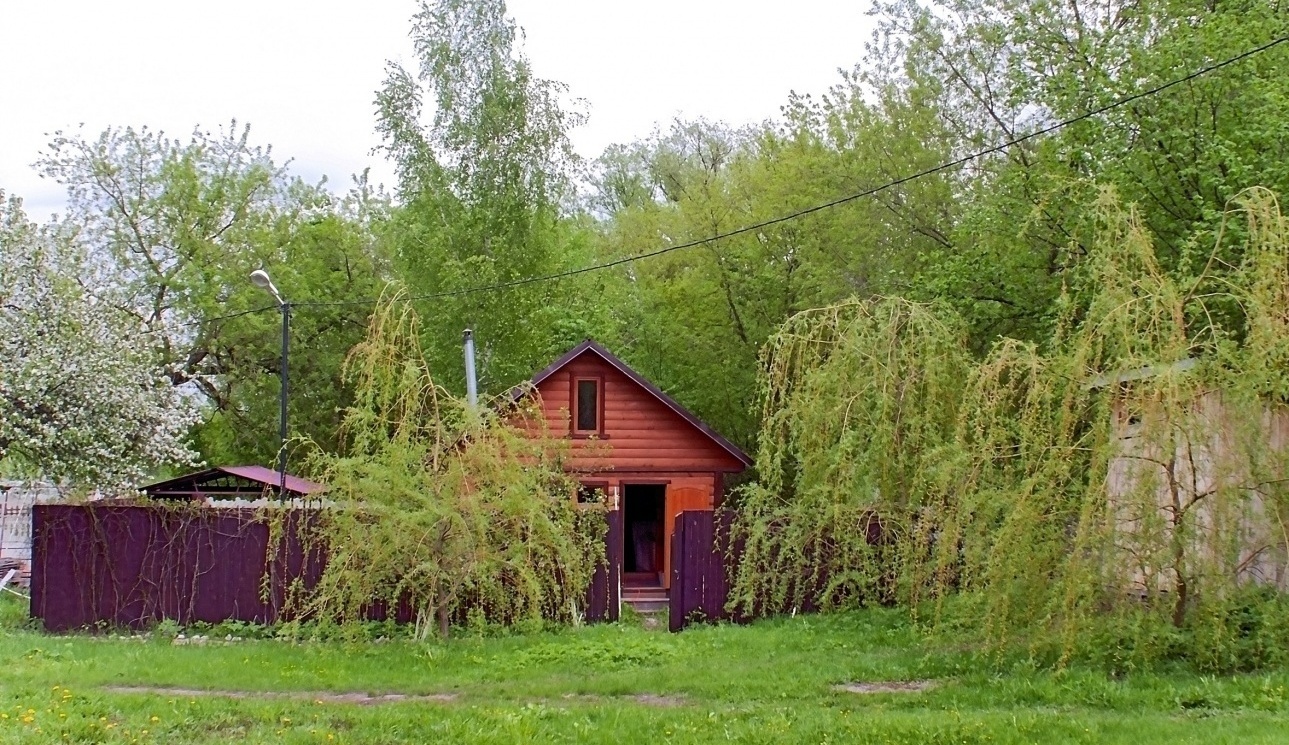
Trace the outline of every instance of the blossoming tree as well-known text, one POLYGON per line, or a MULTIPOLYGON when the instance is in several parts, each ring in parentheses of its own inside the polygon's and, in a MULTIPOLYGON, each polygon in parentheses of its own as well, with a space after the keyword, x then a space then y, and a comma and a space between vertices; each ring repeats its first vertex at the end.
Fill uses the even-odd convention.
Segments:
POLYGON ((84 279, 94 274, 74 236, 39 227, 26 218, 18 198, 7 198, 0 190, 0 460, 8 470, 42 476, 75 486, 112 491, 126 490, 160 466, 192 463, 194 456, 182 439, 198 414, 193 398, 171 385, 139 336, 142 331, 128 328, 121 315, 109 309, 103 289, 84 279))

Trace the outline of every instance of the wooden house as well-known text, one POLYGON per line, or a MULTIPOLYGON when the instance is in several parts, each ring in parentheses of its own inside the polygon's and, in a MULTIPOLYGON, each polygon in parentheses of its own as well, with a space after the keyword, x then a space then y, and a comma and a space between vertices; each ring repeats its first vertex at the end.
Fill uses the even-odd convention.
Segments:
POLYGON ((572 438, 572 470, 580 476, 579 500, 600 493, 621 518, 610 520, 610 529, 621 533, 608 539, 610 566, 620 569, 626 599, 632 600, 632 588, 652 588, 652 597, 663 599, 670 580, 671 541, 676 517, 681 511, 712 510, 722 502, 726 476, 743 471, 752 463, 747 455, 597 343, 587 339, 531 379, 550 433, 572 438))

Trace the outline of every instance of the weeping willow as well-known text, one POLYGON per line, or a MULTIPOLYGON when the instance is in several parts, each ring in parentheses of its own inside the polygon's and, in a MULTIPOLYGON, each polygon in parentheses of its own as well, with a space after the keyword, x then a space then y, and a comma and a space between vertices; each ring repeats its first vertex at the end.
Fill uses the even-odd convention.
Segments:
POLYGON ((356 399, 343 418, 343 454, 317 454, 312 469, 328 487, 318 537, 329 557, 317 589, 308 596, 306 612, 324 618, 359 620, 373 603, 411 604, 421 637, 433 628, 446 635, 452 622, 468 616, 504 625, 530 619, 576 621, 595 566, 603 559, 603 516, 573 505, 574 483, 566 473, 567 444, 542 429, 540 413, 528 410, 530 398, 472 408, 434 383, 419 344, 418 317, 396 294, 386 298, 374 312, 366 339, 352 350, 345 367, 346 380, 354 385, 356 399))
POLYGON ((901 603, 935 623, 948 603, 996 645, 1025 641, 1066 658, 1106 645, 1144 657, 1181 654, 1218 669, 1266 663, 1289 638, 1278 593, 1288 590, 1289 366, 1289 230, 1272 193, 1257 189, 1241 195, 1209 259, 1186 277, 1163 271, 1138 217, 1106 192, 1097 207, 1102 223, 1095 248, 1078 269, 1081 292, 1067 291, 1053 338, 1043 349, 1004 338, 980 361, 969 354, 962 323, 948 307, 888 298, 849 302, 799 314, 786 323, 765 350, 764 425, 757 454, 758 481, 743 490, 735 531, 746 548, 734 578, 733 605, 746 613, 876 602, 901 603))

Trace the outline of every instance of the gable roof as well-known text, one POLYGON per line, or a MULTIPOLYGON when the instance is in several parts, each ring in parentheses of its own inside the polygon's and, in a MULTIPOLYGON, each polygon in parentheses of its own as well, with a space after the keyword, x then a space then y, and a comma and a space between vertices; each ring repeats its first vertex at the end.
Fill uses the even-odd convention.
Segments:
MULTIPOLYGON (((281 474, 262 465, 214 467, 144 486, 141 490, 150 496, 161 498, 190 497, 200 495, 233 497, 248 494, 259 494, 266 488, 276 489, 281 482, 281 474)), ((286 492, 295 496, 305 496, 323 491, 325 486, 287 473, 285 477, 286 492)))
MULTIPOLYGON (((724 450, 748 467, 752 465, 752 459, 738 447, 718 433, 598 343, 589 338, 584 341, 563 355, 549 366, 536 374, 530 382, 534 389, 544 381, 577 358, 586 353, 593 353, 654 397, 665 406, 697 429, 724 450)), ((515 395, 521 395, 522 391, 516 390, 515 395)))

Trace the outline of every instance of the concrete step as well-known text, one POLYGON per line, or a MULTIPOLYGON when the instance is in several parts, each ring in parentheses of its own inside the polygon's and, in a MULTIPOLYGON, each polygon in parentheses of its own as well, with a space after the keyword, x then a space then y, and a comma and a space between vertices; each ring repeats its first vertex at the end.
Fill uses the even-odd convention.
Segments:
POLYGON ((622 589, 623 597, 656 598, 665 598, 669 597, 669 590, 662 588, 636 588, 626 587, 622 589))
POLYGON ((623 600, 629 605, 638 613, 644 614, 664 612, 669 609, 669 598, 635 598, 624 595, 623 600))
POLYGON ((635 587, 627 586, 622 589, 622 599, 638 613, 644 614, 664 612, 669 609, 669 591, 664 588, 655 586, 647 587, 635 587))

